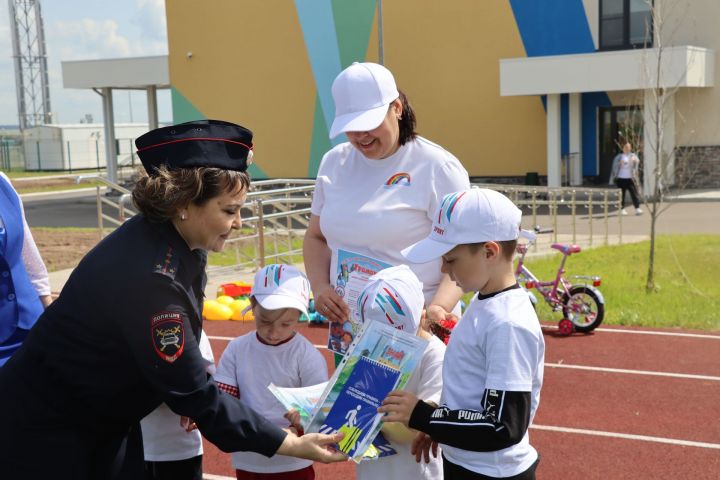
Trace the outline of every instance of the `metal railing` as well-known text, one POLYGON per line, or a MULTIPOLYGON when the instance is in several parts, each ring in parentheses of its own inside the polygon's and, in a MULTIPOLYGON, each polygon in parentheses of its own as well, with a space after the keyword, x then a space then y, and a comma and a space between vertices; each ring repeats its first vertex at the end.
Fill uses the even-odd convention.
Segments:
MULTIPOLYGON (((242 209, 243 229, 227 241, 228 247, 234 249, 236 257, 236 264, 229 267, 211 267, 213 271, 228 270, 257 269, 263 267, 268 260, 283 261, 302 254, 302 245, 297 245, 309 223, 311 196, 314 189, 314 180, 278 179, 254 182, 242 209)), ((98 234, 100 240, 109 232, 137 213, 132 205, 132 194, 130 190, 109 180, 101 175, 89 174, 74 176, 76 183, 91 182, 102 184, 96 186, 96 195, 98 234)))
POLYGON ((570 187, 551 188, 540 186, 526 186, 487 184, 474 184, 474 186, 496 190, 508 196, 523 212, 524 226, 532 228, 537 225, 553 228, 552 241, 557 243, 559 234, 569 235, 572 242, 577 243, 580 237, 590 246, 596 244, 600 236, 604 245, 610 244, 610 236, 616 237, 618 243, 622 243, 621 190, 616 188, 570 187))
MULTIPOLYGON (((314 180, 277 179, 254 182, 242 208, 243 228, 227 240, 227 248, 235 252, 235 264, 227 267, 210 267, 214 272, 223 271, 254 270, 262 267, 269 261, 293 263, 302 255, 302 239, 309 222, 314 180)), ((608 245, 611 236, 622 244, 622 217, 619 213, 621 198, 619 189, 575 187, 551 188, 546 187, 488 184, 475 184, 474 186, 497 190, 508 196, 523 212, 525 229, 538 225, 553 228, 552 241, 569 241, 591 245, 601 242, 608 245)), ((101 239, 109 229, 114 229, 136 213, 132 206, 132 196, 130 190, 109 181, 101 175, 92 174, 76 176, 78 183, 90 181, 102 184, 96 187, 98 230, 101 239)))
POLYGON ((132 203, 132 192, 126 188, 110 181, 102 175, 94 174, 76 176, 76 183, 90 182, 99 183, 105 186, 96 185, 96 198, 98 229, 99 241, 105 236, 106 229, 113 229, 121 225, 124 221, 138 213, 131 207, 132 203), (116 214, 114 215, 107 213, 107 209, 116 214), (109 224, 106 228, 105 221, 109 224))

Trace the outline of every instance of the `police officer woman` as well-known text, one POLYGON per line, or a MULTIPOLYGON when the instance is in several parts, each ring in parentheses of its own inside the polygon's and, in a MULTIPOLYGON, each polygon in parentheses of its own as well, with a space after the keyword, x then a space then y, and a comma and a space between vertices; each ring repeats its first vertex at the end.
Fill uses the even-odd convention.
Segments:
POLYGON ((202 323, 201 313, 207 251, 220 251, 231 232, 241 227, 240 212, 249 186, 248 157, 252 155, 252 133, 239 125, 207 119, 153 130, 137 139, 138 153, 148 176, 139 180, 132 194, 139 213, 98 244, 77 266, 57 300, 43 313, 23 345, 0 371, 0 478, 110 479, 143 477, 143 451, 138 422, 164 401, 176 414, 192 417, 205 437, 224 451, 252 451, 270 456, 276 453, 329 462, 346 458, 326 447, 342 437, 314 434, 298 437, 273 425, 232 396, 221 392, 208 374, 198 346, 202 323))

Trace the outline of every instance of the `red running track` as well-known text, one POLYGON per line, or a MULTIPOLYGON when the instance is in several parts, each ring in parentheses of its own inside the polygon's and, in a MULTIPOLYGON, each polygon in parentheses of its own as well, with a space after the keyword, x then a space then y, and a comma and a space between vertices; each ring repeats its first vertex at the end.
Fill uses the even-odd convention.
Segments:
MULTIPOLYGON (((539 480, 562 479, 720 479, 720 334, 684 331, 619 328, 601 328, 591 334, 562 337, 550 326, 545 329, 546 353, 545 381, 542 392, 540 406, 530 433, 531 442, 542 455, 537 474, 539 480)), ((219 337, 233 338, 253 329, 253 322, 208 322, 204 324, 218 361, 228 341, 219 337)), ((206 442, 204 469, 212 478, 235 478, 229 456, 206 442)), ((354 463, 315 465, 318 480, 342 479, 355 480, 354 463)), ((325 344, 327 337, 327 328, 301 324, 298 331, 316 345, 325 344)), ((322 350, 332 371, 333 365, 329 352, 322 350)))

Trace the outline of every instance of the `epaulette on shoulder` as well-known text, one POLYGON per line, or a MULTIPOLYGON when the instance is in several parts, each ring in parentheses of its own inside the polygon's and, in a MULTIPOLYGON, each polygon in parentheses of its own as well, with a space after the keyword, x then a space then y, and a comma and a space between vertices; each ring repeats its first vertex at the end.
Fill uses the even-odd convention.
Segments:
POLYGON ((179 258, 172 246, 167 244, 162 246, 159 250, 152 267, 152 272, 167 276, 172 279, 174 279, 178 269, 179 263, 179 258))

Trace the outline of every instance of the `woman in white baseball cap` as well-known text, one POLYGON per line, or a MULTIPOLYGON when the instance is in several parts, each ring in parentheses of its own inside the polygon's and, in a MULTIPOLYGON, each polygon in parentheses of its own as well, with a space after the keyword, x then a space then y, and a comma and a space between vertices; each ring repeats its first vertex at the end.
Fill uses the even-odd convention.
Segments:
POLYGON ((416 118, 407 98, 397 87, 392 73, 384 66, 373 63, 353 63, 336 77, 331 89, 337 111, 330 132, 331 139, 345 132, 349 141, 338 145, 326 153, 319 168, 311 210, 312 214, 304 245, 305 268, 312 286, 317 310, 333 322, 343 322, 348 316, 348 307, 335 290, 339 249, 367 256, 392 265, 407 264, 424 284, 424 294, 430 321, 437 321, 451 314, 462 293, 440 270, 440 263, 418 264, 407 262, 400 253, 402 249, 426 237, 432 228, 432 215, 440 199, 448 193, 469 188, 468 174, 456 157, 441 147, 419 136, 415 130, 416 118))

